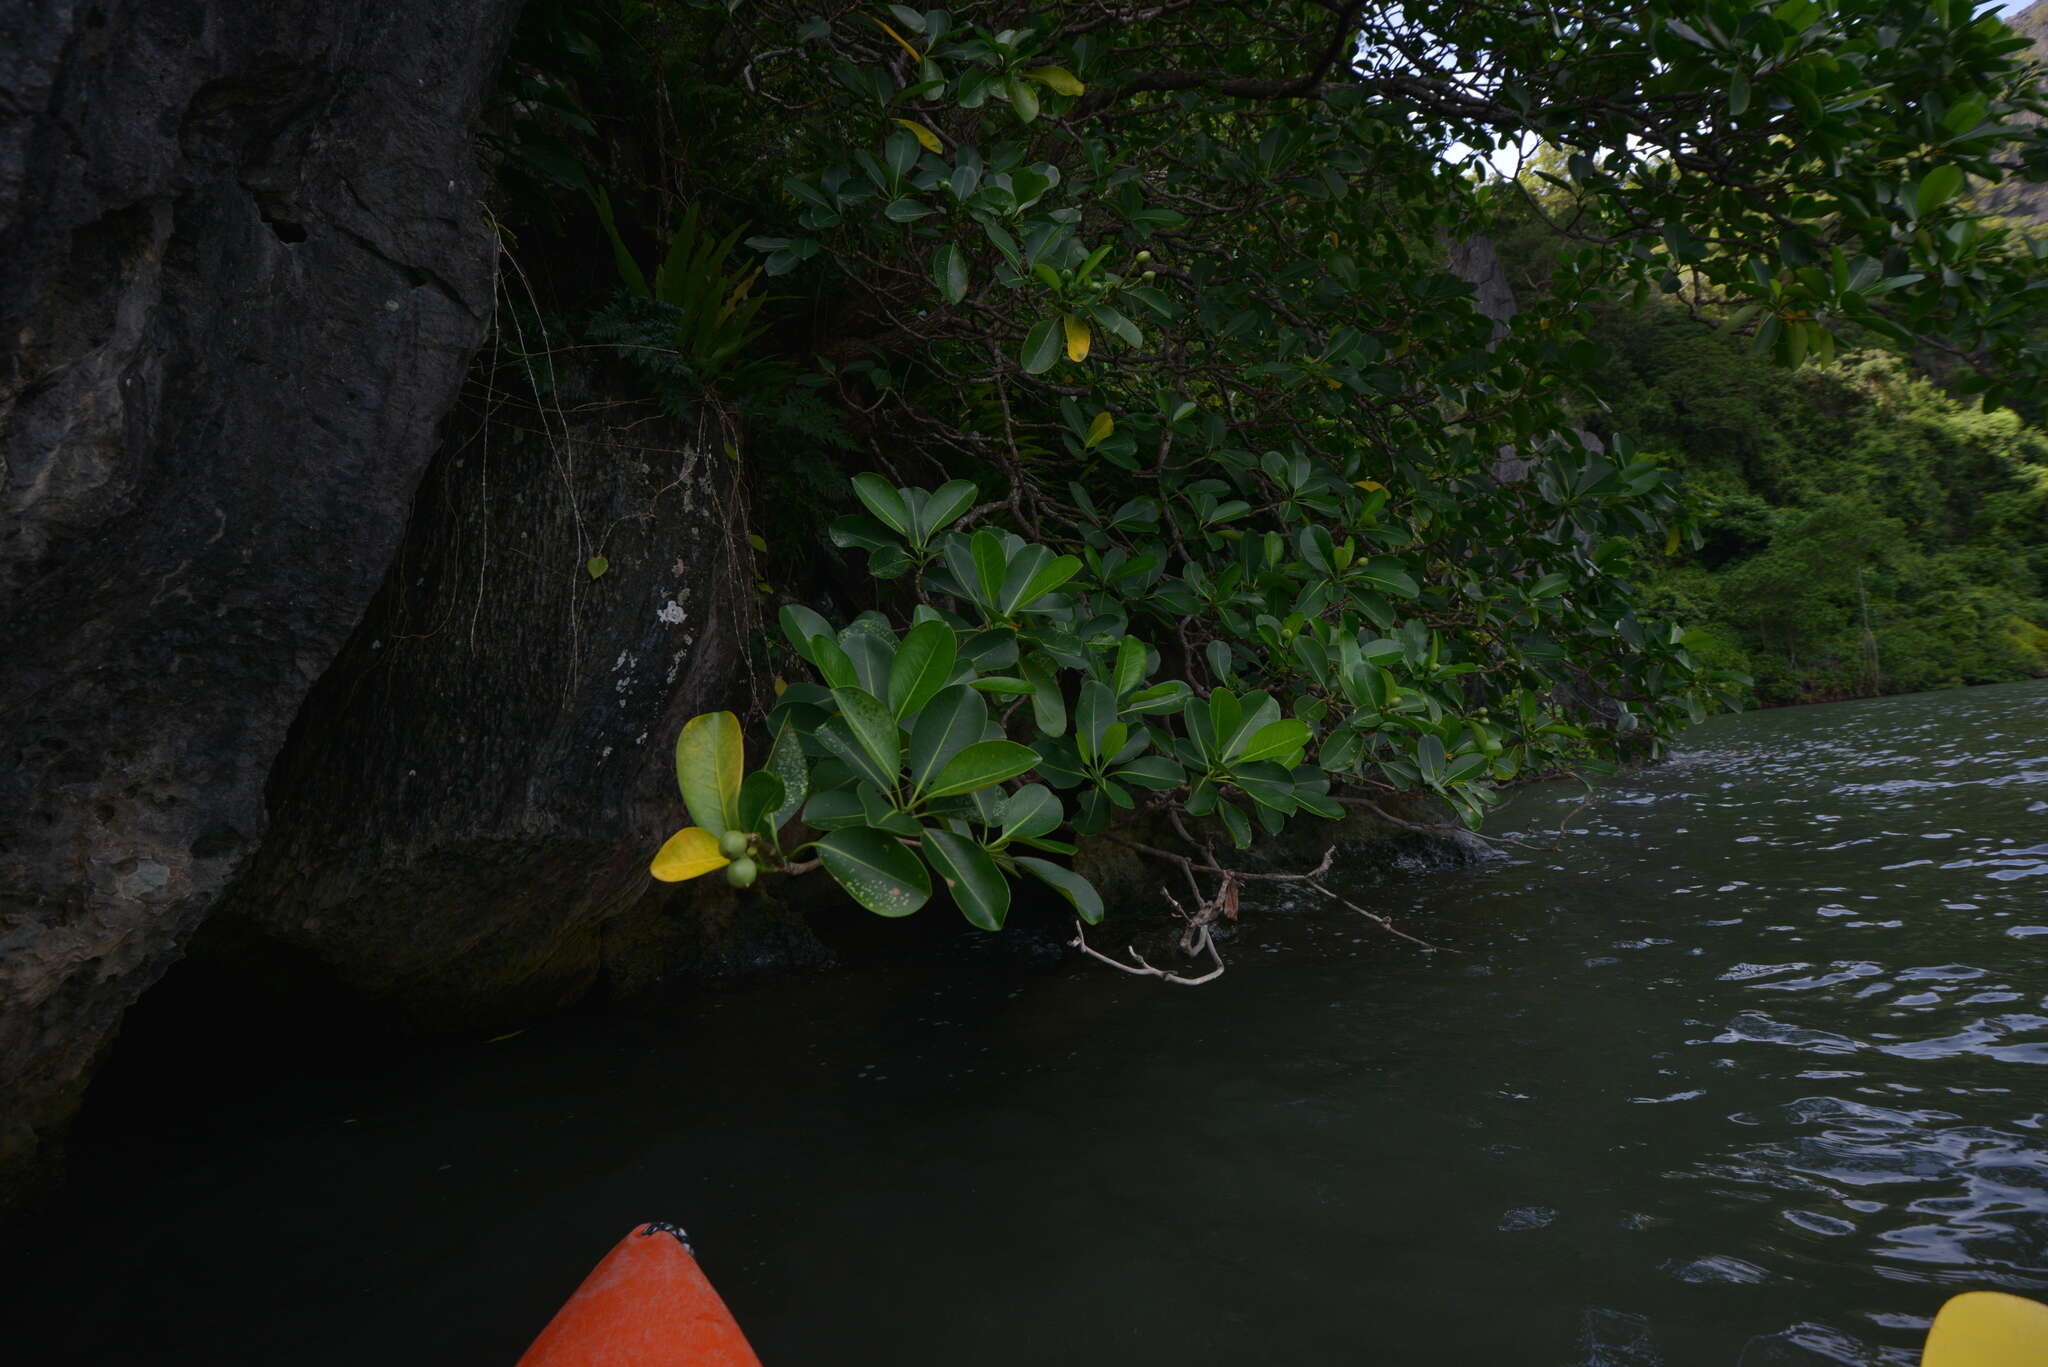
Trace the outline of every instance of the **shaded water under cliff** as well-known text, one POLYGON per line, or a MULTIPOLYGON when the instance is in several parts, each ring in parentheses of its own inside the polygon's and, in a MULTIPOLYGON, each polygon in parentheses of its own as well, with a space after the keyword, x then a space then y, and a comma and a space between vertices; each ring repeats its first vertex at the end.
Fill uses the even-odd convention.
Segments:
POLYGON ((276 1078, 231 1046, 166 1054, 92 1104, 65 1196, 0 1288, 9 1341, 39 1360, 229 1363, 510 1362, 592 1261, 637 1219, 678 1220, 769 1363, 1029 1363, 1778 1364, 1909 1362, 1927 1316, 1955 1288, 2048 1289, 2048 687, 2031 684, 1738 716, 1697 729, 1676 762, 1602 785, 1590 807, 1558 785, 1524 792, 1500 825, 1533 843, 1471 868, 1394 867, 1355 875, 1363 899, 1452 952, 1423 953, 1319 907, 1261 906, 1229 947, 1231 972, 1201 991, 1174 990, 969 932, 946 953, 705 996, 657 1015, 582 1017, 376 1067, 319 1058, 276 1078))

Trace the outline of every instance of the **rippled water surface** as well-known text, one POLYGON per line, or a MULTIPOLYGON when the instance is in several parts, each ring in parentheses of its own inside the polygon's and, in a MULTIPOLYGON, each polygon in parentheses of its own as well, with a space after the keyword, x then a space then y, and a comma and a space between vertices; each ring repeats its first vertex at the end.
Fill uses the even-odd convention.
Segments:
POLYGON ((660 1017, 564 1021, 498 1043, 442 1051, 371 1075, 322 1070, 238 1099, 88 1137, 58 1221, 0 1295, 11 1338, 72 1361, 509 1362, 589 1264, 635 1219, 687 1223, 709 1270, 770 1364, 1347 1363, 1568 1365, 1907 1363, 1935 1306, 1962 1287, 2048 1293, 2048 687, 2032 684, 1723 718, 1695 731, 1676 762, 1601 786, 1589 807, 1558 786, 1523 793, 1500 825, 1526 842, 1473 867, 1354 870, 1359 898, 1446 949, 1424 954, 1325 908, 1265 907, 1248 916, 1222 981, 1177 991, 965 936, 951 955, 708 996, 660 1017))

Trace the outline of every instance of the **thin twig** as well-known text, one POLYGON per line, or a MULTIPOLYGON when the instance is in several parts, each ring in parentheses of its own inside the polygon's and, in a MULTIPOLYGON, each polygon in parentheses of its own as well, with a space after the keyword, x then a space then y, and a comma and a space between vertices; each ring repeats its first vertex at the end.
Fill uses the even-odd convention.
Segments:
MULTIPOLYGON (((1443 949, 1397 927, 1386 917, 1370 911, 1333 892, 1319 882, 1311 881, 1307 885, 1315 891, 1370 920, 1389 933, 1414 943, 1431 952, 1438 952, 1443 949)), ((1444 952, 1458 952, 1453 949, 1444 952)))
POLYGON ((1204 926, 1198 951, 1206 949, 1215 964, 1215 969, 1198 977, 1188 977, 1152 966, 1132 947, 1127 946, 1127 952, 1136 963, 1135 967, 1105 955, 1086 943, 1082 923, 1077 919, 1075 938, 1068 943, 1090 957, 1132 976, 1151 977, 1176 985, 1197 986, 1214 980, 1223 974, 1225 967, 1213 939, 1204 926))

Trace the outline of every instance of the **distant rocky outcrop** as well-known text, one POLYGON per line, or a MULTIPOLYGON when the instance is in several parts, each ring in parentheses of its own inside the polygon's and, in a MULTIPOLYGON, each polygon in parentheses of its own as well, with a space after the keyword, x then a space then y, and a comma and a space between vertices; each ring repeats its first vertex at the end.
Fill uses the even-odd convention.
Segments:
MULTIPOLYGON (((2048 222, 2048 183, 2009 180, 2004 184, 1990 188, 1983 197, 1984 207, 1991 212, 2035 222, 2048 222)), ((2048 70, 2048 0, 2039 0, 2024 12, 2005 15, 2006 24, 2034 41, 2033 58, 2048 70)))
POLYGON ((18 0, 0 11, 0 979, 0 1204, 36 1168, 129 1004, 163 972, 265 834, 264 783, 300 705, 359 620, 389 565, 417 485, 491 312, 493 251, 471 128, 512 23, 516 0, 400 7, 354 0, 18 0))

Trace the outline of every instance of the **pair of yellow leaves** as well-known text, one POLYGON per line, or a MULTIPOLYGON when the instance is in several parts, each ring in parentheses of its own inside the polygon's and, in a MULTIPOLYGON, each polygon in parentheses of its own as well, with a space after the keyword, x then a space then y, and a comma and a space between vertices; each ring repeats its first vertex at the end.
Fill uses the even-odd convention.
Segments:
POLYGON ((664 843, 650 864, 651 875, 663 882, 681 882, 721 868, 732 862, 720 849, 720 835, 736 821, 738 800, 744 769, 744 742, 738 718, 730 712, 700 714, 685 725, 676 744, 677 777, 686 806, 696 824, 682 829, 664 843))

